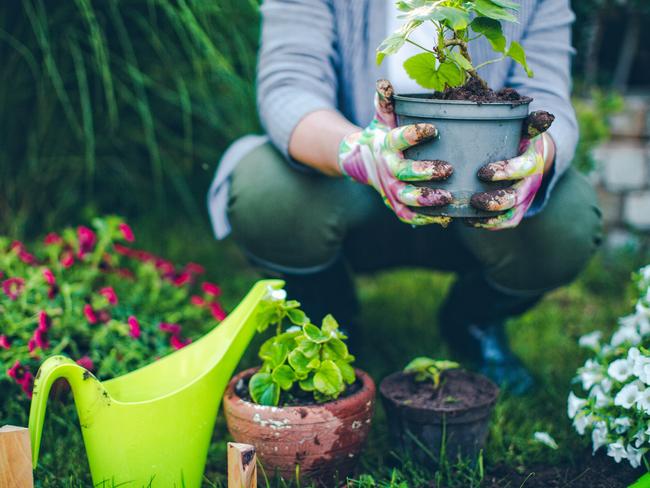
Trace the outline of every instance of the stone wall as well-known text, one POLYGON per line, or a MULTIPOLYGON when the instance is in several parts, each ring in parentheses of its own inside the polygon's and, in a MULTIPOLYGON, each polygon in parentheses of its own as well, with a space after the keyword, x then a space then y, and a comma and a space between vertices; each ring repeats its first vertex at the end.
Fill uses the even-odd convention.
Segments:
POLYGON ((619 241, 624 240, 625 236, 640 234, 645 237, 650 237, 650 92, 625 96, 625 109, 612 118, 612 139, 598 148, 594 155, 598 163, 597 168, 590 176, 597 188, 606 226, 612 239, 619 241))

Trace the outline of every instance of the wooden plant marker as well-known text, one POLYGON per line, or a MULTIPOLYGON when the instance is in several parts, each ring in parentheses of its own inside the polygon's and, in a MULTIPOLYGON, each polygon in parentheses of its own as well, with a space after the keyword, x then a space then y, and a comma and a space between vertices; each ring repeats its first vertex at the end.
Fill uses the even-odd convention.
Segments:
POLYGON ((30 438, 28 429, 24 428, 6 425, 0 428, 0 488, 33 488, 33 481, 30 438))
POLYGON ((228 443, 227 453, 228 463, 228 488, 257 488, 257 467, 255 447, 249 444, 235 443, 228 443))

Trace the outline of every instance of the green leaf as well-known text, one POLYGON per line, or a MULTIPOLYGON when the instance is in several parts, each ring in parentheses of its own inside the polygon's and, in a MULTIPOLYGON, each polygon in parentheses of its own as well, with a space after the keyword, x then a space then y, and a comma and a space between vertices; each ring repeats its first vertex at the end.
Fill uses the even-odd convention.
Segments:
POLYGON ((298 341, 298 348, 306 357, 311 358, 318 354, 320 351, 320 345, 306 338, 298 341))
POLYGON ((492 0, 492 2, 502 7, 513 10, 518 11, 520 7, 520 5, 516 2, 509 0, 492 0))
POLYGON ((452 61, 448 60, 446 62, 441 64, 438 69, 438 75, 444 86, 455 87, 463 85, 465 78, 465 74, 457 64, 452 61))
POLYGON ((321 328, 323 333, 328 335, 332 335, 334 333, 339 329, 339 325, 335 318, 330 314, 324 317, 321 328))
POLYGON ((459 52, 457 51, 450 51, 447 58, 451 58, 462 70, 468 71, 473 69, 472 63, 459 52))
POLYGON ((502 20, 512 22, 517 22, 517 18, 505 8, 500 6, 491 0, 475 0, 473 4, 472 3, 474 9, 478 14, 496 20, 502 20))
POLYGON ((297 376, 303 377, 310 372, 309 366, 310 359, 306 356, 298 349, 294 349, 288 356, 288 361, 289 365, 293 368, 297 376))
POLYGON ((291 367, 285 364, 277 367, 272 373, 272 379, 280 388, 284 390, 288 390, 292 387, 295 380, 297 379, 293 370, 291 367))
POLYGON ((506 47, 506 39, 503 33, 501 23, 497 20, 492 19, 485 17, 476 17, 470 25, 473 31, 486 37, 490 43, 493 49, 497 52, 505 53, 506 47))
POLYGON ((512 41, 506 55, 522 66, 526 72, 529 78, 534 76, 533 71, 528 67, 525 52, 522 46, 517 41, 512 41))
POLYGON ((334 360, 343 359, 347 358, 349 354, 347 346, 344 342, 337 338, 334 338, 329 341, 323 346, 323 359, 329 359, 334 360))
POLYGON ((404 372, 417 372, 426 371, 430 367, 435 365, 436 361, 430 358, 426 357, 416 357, 405 366, 404 372))
POLYGON ((269 406, 277 406, 279 402, 280 390, 279 386, 273 381, 271 374, 267 373, 256 373, 249 379, 249 392, 253 401, 258 404, 269 406))
POLYGON ((314 370, 320 368, 321 364, 321 362, 320 358, 316 357, 315 357, 311 359, 307 365, 308 368, 314 370))
POLYGON ((343 360, 339 360, 334 362, 339 368, 341 372, 343 380, 348 384, 353 384, 356 378, 356 374, 354 368, 347 362, 343 360))
POLYGON ((396 2, 396 6, 398 10, 403 11, 409 11, 414 9, 420 7, 424 6, 428 0, 401 0, 396 2))
POLYGON ((316 326, 312 324, 306 324, 303 328, 304 333, 308 339, 316 343, 323 343, 329 341, 329 336, 322 333, 321 329, 316 326))
POLYGON ((297 309, 291 309, 287 311, 287 315, 290 321, 294 324, 301 326, 309 322, 309 318, 307 316, 304 311, 297 309))
POLYGON ((462 30, 466 28, 470 20, 469 12, 455 7, 445 6, 441 6, 434 4, 413 9, 404 14, 398 15, 398 19, 404 19, 410 22, 420 22, 435 21, 443 23, 450 28, 454 30, 462 30))
POLYGON ((269 347, 263 348, 260 349, 260 358, 269 363, 272 369, 284 363, 289 353, 289 349, 285 343, 272 342, 269 347))
POLYGON ((395 32, 390 35, 385 39, 381 43, 378 47, 376 55, 376 60, 377 66, 381 64, 386 55, 394 54, 399 51, 406 41, 406 37, 400 32, 395 32))
POLYGON ((313 383, 316 390, 324 395, 335 397, 344 389, 344 385, 341 371, 337 365, 330 360, 323 361, 319 370, 314 375, 313 383))
POLYGON ((304 391, 314 391, 315 389, 313 380, 313 376, 314 375, 310 376, 305 379, 299 381, 299 387, 304 391))
POLYGON ((444 90, 444 86, 441 81, 437 73, 436 59, 434 55, 430 53, 420 53, 408 58, 404 63, 404 68, 409 77, 417 82, 421 87, 440 91, 444 90))

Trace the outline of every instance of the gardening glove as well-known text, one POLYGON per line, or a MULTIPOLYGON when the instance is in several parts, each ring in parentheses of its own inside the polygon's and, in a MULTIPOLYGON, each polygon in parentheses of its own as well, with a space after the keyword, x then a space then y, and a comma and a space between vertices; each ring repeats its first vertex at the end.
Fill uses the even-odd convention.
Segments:
POLYGON ((473 195, 471 199, 471 205, 480 210, 497 211, 506 211, 493 217, 468 219, 467 223, 474 227, 492 230, 500 230, 516 227, 521 221, 534 200, 543 180, 545 163, 549 151, 553 143, 551 137, 545 133, 554 120, 554 116, 546 112, 532 112, 524 123, 522 136, 520 144, 520 156, 512 159, 489 163, 479 169, 478 176, 482 181, 517 181, 511 187, 485 192, 480 192, 473 195))
POLYGON ((358 182, 372 186, 382 197, 385 203, 397 216, 403 222, 414 225, 424 225, 434 223, 446 225, 451 221, 449 217, 423 215, 415 212, 410 207, 425 207, 447 205, 452 199, 452 194, 446 190, 415 186, 407 182, 441 180, 448 178, 453 170, 449 163, 442 161, 416 161, 405 159, 401 151, 417 144, 437 137, 438 131, 432 124, 417 124, 398 127, 394 111, 393 94, 393 86, 386 80, 379 80, 376 85, 375 106, 375 117, 367 128, 345 137, 339 148, 338 161, 342 173, 358 182))

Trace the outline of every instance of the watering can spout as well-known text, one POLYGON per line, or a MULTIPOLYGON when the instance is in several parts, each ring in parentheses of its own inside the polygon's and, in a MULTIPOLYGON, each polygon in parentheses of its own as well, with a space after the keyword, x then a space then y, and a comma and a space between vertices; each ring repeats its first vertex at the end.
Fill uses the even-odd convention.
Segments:
MULTIPOLYGON (((52 386, 57 379, 64 378, 69 383, 73 393, 78 412, 87 411, 90 406, 91 398, 97 398, 98 392, 105 391, 99 381, 88 371, 67 357, 61 356, 54 356, 47 359, 41 366, 37 375, 31 404, 29 420, 29 427, 32 449, 32 459, 33 467, 37 466, 48 397, 52 386)), ((107 394, 103 395, 108 398, 107 394)))

